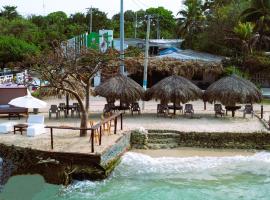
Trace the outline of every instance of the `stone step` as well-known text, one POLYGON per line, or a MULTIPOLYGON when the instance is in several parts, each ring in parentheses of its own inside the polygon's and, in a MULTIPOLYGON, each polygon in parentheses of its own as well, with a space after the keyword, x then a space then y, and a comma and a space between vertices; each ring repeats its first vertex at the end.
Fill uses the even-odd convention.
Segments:
POLYGON ((179 147, 178 143, 174 143, 164 144, 150 143, 152 144, 149 144, 146 146, 150 149, 170 149, 179 147))
POLYGON ((175 138, 180 138, 180 135, 175 133, 149 133, 148 136, 149 139, 153 139, 152 138, 156 139, 160 139, 175 138))
POLYGON ((180 138, 161 138, 163 139, 157 138, 148 138, 147 142, 151 144, 152 143, 163 144, 178 143, 179 139, 180 138))

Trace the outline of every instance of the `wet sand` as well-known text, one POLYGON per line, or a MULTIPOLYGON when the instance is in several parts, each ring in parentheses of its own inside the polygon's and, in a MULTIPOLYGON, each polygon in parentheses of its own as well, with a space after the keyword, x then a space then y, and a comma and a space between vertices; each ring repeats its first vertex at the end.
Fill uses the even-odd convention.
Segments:
POLYGON ((160 157, 197 157, 195 156, 202 157, 217 157, 238 156, 249 156, 254 155, 254 154, 259 151, 253 150, 249 150, 229 149, 211 149, 197 148, 181 147, 183 148, 169 149, 149 150, 144 150, 134 149, 130 151, 132 152, 141 153, 155 158, 160 157))

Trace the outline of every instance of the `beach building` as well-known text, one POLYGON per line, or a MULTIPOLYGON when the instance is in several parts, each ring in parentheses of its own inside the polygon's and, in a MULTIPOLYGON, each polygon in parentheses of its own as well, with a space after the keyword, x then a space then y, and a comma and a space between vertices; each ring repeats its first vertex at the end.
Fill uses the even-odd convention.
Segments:
POLYGON ((23 84, 26 79, 28 79, 28 75, 27 70, 22 71, 12 70, 8 68, 4 68, 4 69, 0 71, 0 84, 10 83, 15 82, 19 84, 23 84))

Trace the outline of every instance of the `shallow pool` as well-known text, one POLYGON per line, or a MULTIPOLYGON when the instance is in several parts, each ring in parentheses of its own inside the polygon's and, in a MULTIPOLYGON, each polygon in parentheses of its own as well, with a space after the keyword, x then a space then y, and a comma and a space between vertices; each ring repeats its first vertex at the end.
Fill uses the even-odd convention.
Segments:
POLYGON ((86 199, 107 200, 138 199, 143 200, 145 199, 162 200, 166 199, 171 200, 179 199, 188 200, 242 200, 270 200, 270 153, 263 152, 250 156, 214 157, 163 158, 154 158, 141 154, 129 152, 124 155, 120 164, 115 170, 111 177, 106 180, 98 182, 85 181, 77 182, 66 188, 46 184, 41 191, 31 198, 41 200, 81 200, 86 199))

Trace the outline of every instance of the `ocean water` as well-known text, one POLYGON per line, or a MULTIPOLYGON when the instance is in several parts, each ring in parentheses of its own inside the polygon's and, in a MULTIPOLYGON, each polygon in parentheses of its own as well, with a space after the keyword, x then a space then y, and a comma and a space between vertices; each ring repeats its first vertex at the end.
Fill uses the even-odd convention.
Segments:
POLYGON ((127 152, 123 157, 121 162, 109 178, 103 181, 92 182, 90 181, 78 181, 67 187, 44 184, 39 192, 27 199, 42 200, 131 200, 135 199, 144 200, 243 200, 270 200, 270 153, 264 152, 257 153, 251 156, 213 157, 203 157, 171 158, 167 157, 161 158, 153 158, 146 155, 131 152, 127 152))

